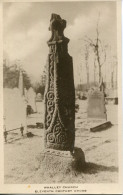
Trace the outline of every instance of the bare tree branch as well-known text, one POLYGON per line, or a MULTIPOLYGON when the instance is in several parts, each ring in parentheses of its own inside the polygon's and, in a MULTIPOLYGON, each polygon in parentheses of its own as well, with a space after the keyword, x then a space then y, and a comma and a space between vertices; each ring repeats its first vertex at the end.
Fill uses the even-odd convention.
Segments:
POLYGON ((101 68, 104 63, 105 63, 107 55, 106 57, 106 50, 104 50, 104 60, 101 64, 101 68))
POLYGON ((100 17, 100 13, 99 11, 98 18, 96 31, 97 33, 97 40, 99 36, 99 25, 100 17))

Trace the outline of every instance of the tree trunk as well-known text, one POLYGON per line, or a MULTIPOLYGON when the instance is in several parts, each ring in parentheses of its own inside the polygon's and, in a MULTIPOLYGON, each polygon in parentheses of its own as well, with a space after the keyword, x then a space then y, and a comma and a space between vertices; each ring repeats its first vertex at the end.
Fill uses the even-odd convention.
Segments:
POLYGON ((89 66, 87 69, 87 86, 89 89, 89 66))
POLYGON ((100 65, 99 67, 99 83, 101 83, 102 76, 101 67, 100 65))
POLYGON ((94 84, 96 84, 96 58, 94 61, 94 84))
POLYGON ((111 88, 114 89, 114 72, 112 72, 111 75, 111 88))

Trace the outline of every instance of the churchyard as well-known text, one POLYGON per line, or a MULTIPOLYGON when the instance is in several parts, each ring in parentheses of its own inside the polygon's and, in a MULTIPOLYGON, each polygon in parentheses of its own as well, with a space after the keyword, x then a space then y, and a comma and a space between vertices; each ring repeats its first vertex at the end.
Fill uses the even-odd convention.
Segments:
POLYGON ((36 128, 36 122, 43 122, 43 116, 44 102, 38 102, 37 104, 40 109, 37 113, 30 115, 27 120, 28 126, 31 127, 26 129, 32 133, 33 137, 27 137, 25 130, 23 138, 19 132, 18 138, 16 132, 15 134, 11 132, 12 139, 9 140, 8 143, 4 144, 4 156, 5 168, 4 166, 5 174, 5 183, 21 184, 22 183, 34 184, 43 183, 58 183, 56 182, 65 183, 113 183, 118 181, 118 129, 117 112, 118 106, 113 104, 106 105, 108 121, 109 119, 113 125, 112 127, 106 130, 97 132, 91 132, 87 129, 83 129, 82 126, 83 122, 87 120, 87 100, 78 100, 79 108, 78 112, 76 113, 75 128, 75 147, 81 148, 85 155, 85 159, 87 164, 84 170, 75 174, 67 173, 65 175, 54 171, 54 173, 50 178, 47 174, 41 172, 40 165, 40 160, 39 156, 44 147, 44 142, 43 138, 44 134, 44 129, 36 128))
MULTIPOLYGON (((24 71, 20 67, 18 72, 19 78, 18 88, 8 89, 4 87, 4 99, 5 97, 4 107, 4 183, 9 184, 32 184, 55 183, 113 183, 117 183, 119 174, 118 169, 118 106, 118 98, 116 93, 113 97, 108 96, 108 86, 105 81, 104 83, 99 54, 98 32, 97 35, 97 43, 89 45, 94 47, 95 54, 98 65, 98 81, 93 83, 89 83, 88 76, 89 72, 87 70, 87 81, 86 85, 78 84, 78 90, 74 83, 74 75, 73 60, 68 51, 68 44, 70 40, 64 35, 64 30, 66 27, 66 20, 62 19, 59 15, 52 13, 48 29, 51 31, 51 37, 47 43, 49 48, 48 56, 46 65, 45 82, 45 91, 40 96, 36 94, 36 87, 34 91, 32 86, 27 90, 24 81, 24 71), (78 97, 77 90, 81 93, 86 93, 82 97, 78 97)), ((112 86, 109 88, 117 91, 117 85, 114 87, 114 80, 112 79, 112 86)), ((87 69, 88 54, 86 53, 85 57, 87 69)))

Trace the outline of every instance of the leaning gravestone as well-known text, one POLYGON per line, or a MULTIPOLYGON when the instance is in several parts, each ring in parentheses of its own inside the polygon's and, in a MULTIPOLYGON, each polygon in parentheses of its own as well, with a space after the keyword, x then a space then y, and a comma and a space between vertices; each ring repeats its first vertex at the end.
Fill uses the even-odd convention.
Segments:
POLYGON ((52 36, 48 42, 49 50, 47 69, 48 70, 47 74, 47 78, 44 98, 45 104, 45 121, 44 123, 45 127, 44 132, 45 130, 45 147, 42 153, 41 158, 41 163, 42 169, 46 173, 48 170, 48 176, 57 174, 57 176, 59 172, 66 172, 72 168, 74 163, 75 165, 79 161, 80 164, 84 163, 84 155, 82 156, 83 153, 81 149, 77 150, 77 148, 74 148, 75 134, 75 93, 73 75, 73 70, 72 57, 68 53, 67 44, 68 46, 69 39, 64 36, 63 32, 66 26, 66 20, 61 19, 60 15, 52 14, 50 22, 50 31, 52 32, 52 36))

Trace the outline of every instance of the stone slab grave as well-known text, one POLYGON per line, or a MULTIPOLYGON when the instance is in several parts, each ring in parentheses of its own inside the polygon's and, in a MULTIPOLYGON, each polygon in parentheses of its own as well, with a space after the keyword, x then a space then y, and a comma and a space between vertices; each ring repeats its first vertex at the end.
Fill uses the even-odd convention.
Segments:
POLYGON ((63 32, 66 26, 66 21, 62 19, 58 14, 52 14, 51 17, 50 24, 49 28, 52 34, 50 40, 48 41, 49 51, 47 67, 47 75, 45 92, 44 99, 45 106, 44 135, 44 148, 42 152, 38 159, 40 165, 43 172, 48 173, 49 176, 60 173, 67 174, 67 170, 75 171, 72 170, 82 166, 85 162, 84 155, 83 151, 79 148, 74 148, 75 136, 75 92, 73 74, 73 66, 72 57, 68 53, 68 46, 69 39, 64 36, 63 32))
POLYGON ((110 121, 107 121, 107 116, 106 112, 105 101, 104 92, 99 90, 100 89, 93 89, 95 90, 90 90, 88 94, 88 98, 87 115, 87 119, 85 123, 84 122, 84 126, 87 130, 88 129, 93 132, 100 131, 101 131, 108 128, 112 126, 110 121))

